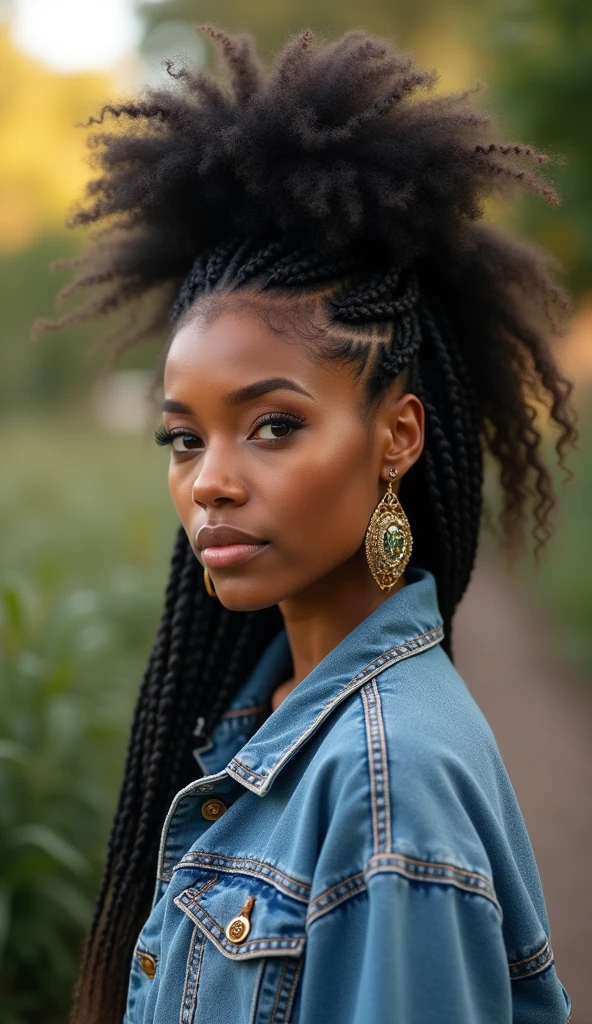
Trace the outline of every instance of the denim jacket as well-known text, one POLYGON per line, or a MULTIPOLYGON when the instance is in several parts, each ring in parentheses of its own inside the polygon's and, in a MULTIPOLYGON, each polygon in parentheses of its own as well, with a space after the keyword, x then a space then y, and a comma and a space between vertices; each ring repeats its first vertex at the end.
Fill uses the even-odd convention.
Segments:
POLYGON ((196 755, 205 774, 176 795, 163 826, 153 906, 133 952, 125 1024, 511 1024, 567 1024, 570 1000, 556 976, 540 879, 525 825, 490 728, 441 645, 443 633, 433 574, 420 568, 407 569, 407 583, 350 632, 269 715, 269 695, 290 673, 290 652, 284 630, 272 641, 209 739, 203 741, 196 755))

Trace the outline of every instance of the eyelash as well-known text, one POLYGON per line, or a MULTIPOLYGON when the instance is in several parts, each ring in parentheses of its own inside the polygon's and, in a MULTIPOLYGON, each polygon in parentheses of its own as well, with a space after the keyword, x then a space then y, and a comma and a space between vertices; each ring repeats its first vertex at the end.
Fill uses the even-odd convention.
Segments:
MULTIPOLYGON (((293 414, 276 412, 267 414, 254 423, 253 433, 265 425, 279 423, 289 425, 295 432, 304 425, 304 419, 293 414)), ((179 436, 187 436, 195 440, 196 436, 192 432, 181 427, 170 431, 161 424, 155 431, 154 437, 157 445, 170 448, 175 438, 179 436)), ((290 438, 292 433, 285 437, 270 439, 263 439, 267 445, 281 444, 290 438)), ((176 456, 189 453, 172 450, 176 456)), ((194 449, 195 452, 203 449, 194 449)))

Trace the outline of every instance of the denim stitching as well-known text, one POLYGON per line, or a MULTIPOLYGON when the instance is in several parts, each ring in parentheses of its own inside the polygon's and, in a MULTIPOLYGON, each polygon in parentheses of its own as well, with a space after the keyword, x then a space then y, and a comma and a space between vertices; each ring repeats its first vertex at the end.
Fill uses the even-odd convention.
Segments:
POLYGON ((554 961, 554 956, 547 938, 542 946, 532 955, 522 960, 509 962, 509 968, 511 980, 516 981, 531 977, 547 969, 554 961))
POLYGON ((339 884, 324 892, 310 904, 306 924, 307 928, 317 919, 341 903, 365 890, 366 884, 362 872, 349 877, 339 884))
POLYGON ((288 1019, 287 1013, 291 1006, 293 998, 294 983, 294 979, 298 977, 301 959, 293 959, 291 960, 285 959, 270 1022, 270 1024, 284 1024, 288 1019))
POLYGON ((252 1000, 250 1009, 249 1024, 256 1024, 256 1019, 259 1001, 260 992, 263 974, 267 961, 262 959, 256 973, 252 1000))
POLYGON ((180 1013, 179 1024, 192 1024, 196 1002, 198 986, 206 941, 196 925, 193 932, 188 961, 180 1013), (197 952, 197 961, 195 961, 195 946, 199 937, 200 943, 197 952))
POLYGON ((278 1007, 282 991, 282 988, 288 965, 288 961, 286 958, 282 965, 282 967, 271 1016, 270 1024, 276 1024, 278 1007))
POLYGON ((371 810, 373 837, 373 848, 375 853, 379 853, 379 838, 378 813, 376 804, 377 800, 377 787, 375 781, 375 764, 372 726, 368 704, 368 696, 365 686, 361 691, 361 697, 363 705, 366 730, 366 740, 368 756, 371 800, 371 810))
POLYGON ((382 719, 381 702, 376 680, 374 679, 363 687, 361 693, 365 712, 370 778, 372 816, 373 820, 374 854, 386 853, 390 851, 391 816, 390 810, 388 770, 386 743, 382 719))
POLYGON ((536 952, 529 956, 520 960, 516 961, 514 960, 510 961, 510 964, 515 967, 522 966, 536 959, 546 950, 549 945, 548 939, 545 939, 541 947, 536 952))
POLYGON ((280 955, 288 950, 295 950, 298 954, 302 951, 305 941, 304 935, 293 938, 275 936, 258 939, 239 944, 230 943, 226 938, 223 930, 218 924, 195 899, 196 891, 192 889, 188 889, 174 898, 173 902, 181 909, 197 924, 201 927, 220 951, 234 960, 249 958, 249 954, 264 951, 271 955, 280 955))
POLYGON ((303 965, 303 958, 294 961, 295 969, 290 992, 289 991, 285 1014, 281 1024, 289 1024, 291 1016, 295 996, 299 980, 303 965))
MULTIPOLYGON (((203 779, 201 779, 189 784, 176 794, 170 806, 162 828, 159 848, 156 881, 152 902, 153 906, 158 893, 159 882, 170 882, 172 869, 176 861, 167 860, 166 849, 170 826, 179 804, 185 796, 193 796, 202 792, 203 779)), ((228 779, 225 770, 207 778, 220 781, 228 779)), ((209 787, 214 788, 213 783, 208 783, 209 787)))
POLYGON ((344 886, 355 883, 364 878, 364 872, 359 872, 348 877, 341 882, 337 883, 323 891, 311 901, 309 906, 314 906, 318 904, 324 903, 327 897, 331 895, 335 892, 339 895, 344 886))
POLYGON ((375 874, 383 872, 397 873, 411 880, 437 884, 452 885, 458 888, 487 898, 502 915, 502 910, 491 882, 486 877, 451 864, 422 861, 395 853, 371 858, 365 876, 367 881, 375 874))
POLYGON ((238 773, 243 775, 246 780, 253 776, 263 781, 268 776, 258 773, 252 769, 250 769, 243 765, 237 758, 233 758, 230 764, 234 766, 238 772, 238 773))
POLYGON ((263 879, 273 884, 284 893, 307 903, 311 886, 306 883, 300 882, 281 871, 255 859, 205 854, 198 851, 189 851, 173 870, 183 869, 189 865, 195 866, 214 867, 221 871, 242 874, 263 879))
POLYGON ((378 657, 353 677, 321 711, 313 723, 303 731, 291 746, 284 752, 276 763, 265 773, 259 773, 243 764, 236 758, 232 759, 226 769, 227 773, 239 781, 243 781, 256 792, 263 794, 276 773, 300 746, 315 732, 335 706, 363 684, 369 681, 388 667, 438 643, 443 639, 444 633, 443 626, 439 626, 390 649, 378 657))
POLYGON ((382 774, 384 794, 384 811, 385 853, 390 853, 391 847, 391 819, 390 796, 390 788, 388 764, 387 746, 382 711, 382 706, 381 699, 376 678, 372 682, 372 689, 375 696, 377 725, 378 731, 382 774))

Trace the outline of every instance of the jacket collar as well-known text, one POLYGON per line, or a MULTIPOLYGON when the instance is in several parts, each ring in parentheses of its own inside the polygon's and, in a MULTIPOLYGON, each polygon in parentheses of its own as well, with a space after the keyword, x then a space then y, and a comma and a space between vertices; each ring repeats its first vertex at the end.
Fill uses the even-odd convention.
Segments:
MULTIPOLYGON (((265 795, 282 769, 340 704, 353 692, 393 664, 443 640, 442 618, 438 605, 435 579, 432 573, 417 566, 406 569, 407 586, 394 593, 348 634, 289 694, 278 707, 260 726, 227 765, 225 772, 257 795, 265 795)), ((258 664, 234 699, 225 717, 259 707, 268 700, 276 686, 286 677, 291 661, 286 631, 282 630, 269 645, 258 664)))

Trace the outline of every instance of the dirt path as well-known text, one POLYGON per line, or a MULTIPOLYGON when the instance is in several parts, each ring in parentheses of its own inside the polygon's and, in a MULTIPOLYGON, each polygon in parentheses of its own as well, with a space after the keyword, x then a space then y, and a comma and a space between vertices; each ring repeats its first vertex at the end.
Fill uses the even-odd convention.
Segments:
POLYGON ((577 685, 555 653, 549 627, 535 615, 513 582, 491 563, 480 563, 456 616, 456 664, 491 725, 516 792, 534 848, 544 888, 558 973, 573 1002, 573 1024, 592 1024, 592 703, 583 687, 577 685))

